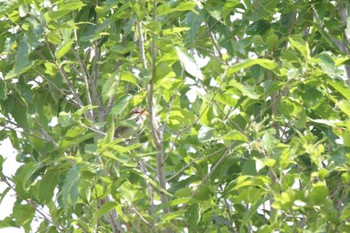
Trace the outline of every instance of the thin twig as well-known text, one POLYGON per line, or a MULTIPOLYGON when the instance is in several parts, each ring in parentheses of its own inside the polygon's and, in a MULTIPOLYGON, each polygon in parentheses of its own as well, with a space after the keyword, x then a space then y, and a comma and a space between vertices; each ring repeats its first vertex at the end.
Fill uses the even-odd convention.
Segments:
POLYGON ((45 139, 47 138, 43 138, 27 132, 25 131, 31 131, 35 133, 35 132, 40 135, 41 135, 41 132, 33 129, 30 130, 21 126, 20 126, 14 122, 13 122, 9 120, 7 120, 7 124, 8 123, 15 125, 15 126, 20 129, 15 129, 9 126, 2 126, 4 130, 5 129, 6 129, 17 132, 21 134, 27 135, 47 142, 51 142, 52 141, 45 139), (22 129, 23 131, 19 130, 22 129))
POLYGON ((208 158, 211 156, 216 154, 222 151, 228 149, 224 147, 211 153, 205 156, 204 157, 200 156, 190 162, 190 163, 183 167, 173 175, 166 180, 169 181, 173 179, 178 176, 181 172, 185 170, 194 164, 196 161, 208 158))
POLYGON ((192 197, 197 194, 197 193, 199 190, 206 182, 209 178, 228 155, 231 148, 235 145, 235 141, 233 141, 229 146, 221 157, 215 164, 211 169, 209 173, 204 177, 199 185, 198 185, 196 190, 192 193, 192 197))
POLYGON ((223 60, 224 58, 222 53, 221 50, 221 49, 214 36, 212 32, 211 33, 211 29, 206 21, 204 21, 205 25, 206 26, 211 40, 214 45, 215 48, 221 59, 226 66, 228 66, 229 65, 227 61, 228 60, 223 60))
POLYGON ((64 70, 63 66, 59 66, 57 63, 56 66, 57 68, 61 74, 71 93, 74 97, 75 100, 79 106, 80 107, 82 108, 84 105, 80 97, 74 88, 73 84, 72 84, 64 70))
MULTIPOLYGON (((78 37, 76 29, 73 30, 74 34, 74 35, 76 47, 78 51, 73 53, 75 56, 78 62, 80 68, 80 72, 79 72, 76 72, 78 76, 79 74, 80 73, 82 78, 83 78, 85 85, 85 89, 87 97, 88 103, 91 105, 93 105, 93 103, 90 92, 90 86, 88 81, 87 74, 85 71, 84 64, 83 64, 79 54, 79 50, 78 37)), ((91 108, 89 111, 91 115, 92 118, 94 118, 93 110, 91 108)), ((74 11, 73 13, 73 19, 74 17, 74 11)))
POLYGON ((48 133, 44 128, 40 122, 35 118, 36 119, 34 119, 37 124, 38 124, 40 131, 46 140, 52 143, 55 149, 59 148, 58 147, 58 144, 57 143, 48 133))
POLYGON ((152 229, 152 226, 142 215, 134 206, 131 206, 131 210, 136 214, 139 216, 142 221, 143 222, 152 229))
POLYGON ((146 69, 147 69, 147 64, 145 56, 145 52, 144 43, 143 33, 141 21, 140 23, 138 20, 137 24, 139 40, 140 54, 142 56, 140 56, 142 64, 143 64, 143 68, 146 69))

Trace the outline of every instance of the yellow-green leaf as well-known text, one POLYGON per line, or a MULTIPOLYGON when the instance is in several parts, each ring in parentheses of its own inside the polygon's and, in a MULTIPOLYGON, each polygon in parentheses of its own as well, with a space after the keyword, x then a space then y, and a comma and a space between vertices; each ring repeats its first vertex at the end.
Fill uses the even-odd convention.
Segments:
POLYGON ((72 41, 74 40, 69 40, 71 41, 65 41, 57 48, 56 53, 56 57, 58 60, 62 58, 65 54, 69 52, 70 49, 71 51, 71 48, 74 42, 72 41))
POLYGON ((273 70, 277 68, 278 66, 279 65, 275 62, 271 60, 265 59, 249 59, 251 60, 247 60, 240 63, 238 63, 229 68, 228 73, 228 75, 231 75, 240 70, 243 69, 250 67, 254 65, 259 65, 269 70, 273 70))

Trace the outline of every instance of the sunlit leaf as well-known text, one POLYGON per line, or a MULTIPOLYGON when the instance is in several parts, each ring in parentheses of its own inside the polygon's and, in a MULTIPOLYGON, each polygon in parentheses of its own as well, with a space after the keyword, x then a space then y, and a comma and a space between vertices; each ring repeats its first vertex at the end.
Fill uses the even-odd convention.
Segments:
POLYGON ((228 75, 231 75, 242 69, 245 69, 254 65, 259 65, 269 70, 273 70, 277 68, 278 66, 278 64, 274 61, 266 59, 250 59, 239 63, 235 64, 229 68, 228 73, 228 75))
POLYGON ((194 11, 192 12, 196 13, 195 8, 197 4, 195 2, 189 1, 185 1, 187 2, 180 2, 180 4, 173 9, 176 11, 194 11))
POLYGON ((166 29, 162 31, 163 35, 167 35, 176 34, 181 32, 185 32, 191 29, 188 27, 174 27, 176 28, 166 29))
POLYGON ((83 7, 84 5, 81 1, 77 1, 76 0, 72 1, 66 2, 60 6, 58 10, 54 11, 51 11, 46 14, 45 15, 45 19, 48 21, 54 20, 58 19, 67 14, 75 10, 77 10, 83 7))
POLYGON ((303 55, 305 59, 310 57, 310 52, 309 47, 307 43, 300 38, 302 37, 296 36, 291 36, 293 37, 289 37, 289 41, 292 47, 297 50, 303 55))
POLYGON ((96 220, 100 218, 104 215, 106 214, 117 206, 117 204, 113 202, 108 202, 104 204, 96 211, 95 216, 95 218, 96 220))
POLYGON ((329 190, 325 187, 324 183, 320 182, 317 183, 312 185, 312 189, 308 196, 315 204, 318 204, 326 198, 329 192, 329 190))
POLYGON ((199 79, 201 80, 203 79, 203 75, 200 69, 192 56, 186 51, 182 48, 177 46, 176 48, 177 54, 182 64, 186 71, 194 77, 199 79))
POLYGON ((238 141, 248 142, 248 140, 246 136, 239 131, 237 130, 231 130, 229 133, 223 136, 219 137, 219 139, 227 140, 238 141))
POLYGON ((350 116, 350 102, 345 100, 340 100, 342 101, 339 101, 336 103, 337 105, 343 113, 345 113, 349 118, 350 116))
MULTIPOLYGON (((133 84, 136 84, 136 86, 138 81, 137 78, 132 73, 128 72, 123 72, 121 76, 121 79, 120 80, 129 82, 133 84)), ((113 97, 111 96, 115 93, 112 93, 106 96, 111 97, 113 97)))
POLYGON ((252 99, 259 99, 259 95, 254 91, 253 87, 248 86, 238 82, 236 80, 232 79, 229 83, 229 85, 234 87, 238 89, 238 90, 242 92, 242 94, 247 96, 252 99))
POLYGON ((350 100, 350 96, 349 87, 345 86, 344 84, 339 81, 337 81, 327 80, 327 84, 329 84, 331 86, 337 91, 341 94, 348 100, 350 100))
POLYGON ((204 126, 202 126, 199 131, 198 134, 198 139, 203 142, 210 140, 214 137, 213 136, 215 129, 210 127, 204 126))
POLYGON ((66 54, 70 51, 74 42, 75 41, 71 40, 69 41, 65 41, 61 44, 58 47, 56 51, 56 58, 59 60, 66 54))

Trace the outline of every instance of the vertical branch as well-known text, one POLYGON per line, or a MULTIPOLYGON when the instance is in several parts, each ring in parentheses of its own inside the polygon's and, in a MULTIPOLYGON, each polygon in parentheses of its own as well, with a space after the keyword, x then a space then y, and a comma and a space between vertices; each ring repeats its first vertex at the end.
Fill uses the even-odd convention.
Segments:
MULTIPOLYGON (((155 115, 153 109, 154 84, 156 68, 156 35, 152 32, 151 51, 150 49, 152 62, 151 67, 151 78, 149 86, 148 101, 148 109, 150 117, 150 123, 153 142, 155 147, 157 151, 156 159, 157 165, 157 172, 158 180, 160 187, 164 190, 166 190, 166 181, 164 171, 164 162, 163 164, 164 159, 163 136, 163 131, 159 127, 155 119, 155 115)), ((166 194, 160 190, 160 198, 163 205, 168 202, 166 194)), ((154 0, 153 5, 153 20, 156 20, 156 10, 157 2, 158 1, 154 0)), ((169 208, 164 206, 163 210, 164 214, 169 213, 169 208)))
POLYGON ((137 24, 139 40, 140 53, 142 64, 144 69, 147 69, 147 65, 145 55, 144 41, 143 34, 142 25, 140 21, 138 21, 137 24))
MULTIPOLYGON (((147 107, 149 114, 149 123, 151 131, 151 139, 155 147, 156 151, 156 160, 157 168, 156 168, 159 186, 161 187, 160 194, 161 204, 164 205, 168 202, 166 194, 161 190, 166 190, 166 181, 164 171, 164 159, 163 136, 163 132, 157 123, 155 119, 155 114, 153 110, 154 86, 155 75, 156 59, 156 35, 152 32, 152 37, 150 49, 151 59, 151 78, 148 87, 147 103, 147 107)), ((142 33, 142 26, 140 22, 138 22, 139 37, 140 49, 141 58, 144 69, 147 69, 146 56, 145 58, 144 43, 142 33)), ((157 2, 158 1, 154 0, 153 5, 153 20, 156 20, 156 10, 157 2)), ((163 213, 166 214, 170 212, 168 207, 163 207, 163 213)), ((171 233, 172 231, 169 227, 165 232, 171 233)))
MULTIPOLYGON (((103 106, 103 105, 98 95, 97 90, 97 82, 100 69, 100 64, 101 52, 98 43, 98 41, 94 41, 93 46, 94 52, 94 56, 92 62, 92 66, 91 77, 89 81, 91 87, 92 99, 93 104, 97 105, 98 107, 98 120, 99 122, 104 120, 105 116, 105 112, 103 106)), ((95 20, 95 24, 98 25, 98 16, 96 13, 95 20)), ((99 0, 96 0, 96 6, 100 5, 99 4, 99 0)))
MULTIPOLYGON (((152 32, 152 38, 150 47, 151 61, 151 78, 148 87, 147 103, 147 107, 149 115, 149 122, 151 133, 151 139, 156 150, 156 170, 158 179, 158 183, 161 189, 160 191, 160 196, 161 204, 164 205, 168 202, 167 195, 161 190, 166 190, 166 181, 164 171, 164 159, 163 136, 163 131, 156 121, 155 117, 155 113, 153 110, 154 88, 154 84, 156 68, 156 35, 152 32)), ((139 39, 140 55, 143 66, 143 69, 147 70, 147 65, 145 53, 144 40, 142 30, 142 26, 141 21, 137 22, 137 26, 139 33, 139 39)), ((156 20, 156 13, 157 1, 155 0, 153 2, 153 20, 156 20)), ((163 213, 166 214, 170 212, 169 207, 163 207, 163 213)), ((173 232, 169 227, 166 230, 167 233, 171 233, 173 232)))
MULTIPOLYGON (((147 69, 147 66, 145 54, 144 41, 143 35, 142 24, 139 20, 137 23, 138 37, 139 42, 140 54, 141 61, 143 65, 143 69, 147 69)), ((150 208, 151 213, 154 214, 154 193, 152 185, 150 185, 147 181, 147 188, 149 196, 149 200, 150 208)), ((145 175, 146 173, 146 167, 144 163, 145 162, 141 160, 140 163, 141 170, 145 175)), ((151 114, 150 119, 155 119, 152 116, 151 114)), ((150 113, 152 112, 151 110, 150 113)))
POLYGON ((97 105, 98 107, 98 121, 103 121, 104 115, 104 109, 100 99, 99 98, 97 91, 97 83, 99 72, 100 66, 99 62, 101 57, 100 54, 101 52, 97 42, 95 42, 93 46, 94 48, 94 55, 91 79, 90 80, 91 89, 92 97, 92 103, 97 105))
MULTIPOLYGON (((273 118, 275 118, 278 114, 278 107, 277 109, 278 103, 278 94, 277 92, 273 92, 271 96, 271 109, 273 118)), ((273 190, 273 188, 276 182, 276 176, 272 169, 270 168, 269 174, 271 182, 271 190, 273 190)), ((273 220, 275 213, 276 215, 276 210, 272 208, 272 204, 274 203, 274 196, 271 192, 270 199, 270 217, 271 215, 273 220)), ((273 120, 272 126, 275 130, 276 131, 276 135, 279 135, 279 127, 278 122, 274 121, 273 120)), ((273 80, 274 78, 272 71, 267 71, 269 80, 273 80)))
POLYGON ((60 72, 66 84, 67 84, 70 91, 73 96, 74 99, 78 106, 81 108, 84 106, 83 102, 78 94, 74 88, 74 86, 69 79, 63 67, 57 64, 56 65, 56 66, 60 72))
MULTIPOLYGON (((74 29, 73 28, 76 47, 76 48, 78 51, 73 53, 78 61, 80 70, 79 72, 83 79, 85 84, 85 89, 87 97, 88 103, 88 104, 93 105, 93 104, 90 92, 90 86, 89 84, 87 75, 85 71, 84 64, 80 57, 79 53, 79 49, 78 38, 76 29, 74 29)), ((89 111, 92 118, 94 118, 93 110, 91 108, 89 111)))

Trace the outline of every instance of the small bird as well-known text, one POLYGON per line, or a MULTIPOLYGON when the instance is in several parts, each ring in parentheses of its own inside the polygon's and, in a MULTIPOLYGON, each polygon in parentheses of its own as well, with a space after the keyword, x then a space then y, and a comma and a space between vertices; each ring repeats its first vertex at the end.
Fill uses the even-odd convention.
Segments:
POLYGON ((129 118, 122 122, 122 125, 116 128, 114 135, 115 138, 128 138, 132 136, 136 136, 140 132, 148 114, 149 113, 145 110, 147 109, 142 109, 138 107, 136 107, 131 111, 130 116, 129 118))

